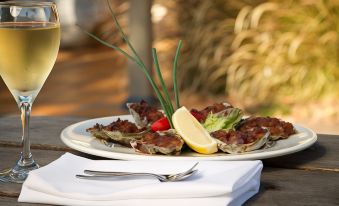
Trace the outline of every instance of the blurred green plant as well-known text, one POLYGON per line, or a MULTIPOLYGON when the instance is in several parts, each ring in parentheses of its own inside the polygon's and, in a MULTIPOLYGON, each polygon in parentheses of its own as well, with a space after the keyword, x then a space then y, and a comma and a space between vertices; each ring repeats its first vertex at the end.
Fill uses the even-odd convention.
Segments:
MULTIPOLYGON (((261 108, 265 105, 276 109, 278 105, 290 105, 329 96, 339 98, 339 1, 333 0, 303 0, 247 1, 231 1, 215 0, 213 1, 187 2, 186 7, 190 4, 196 4, 192 12, 181 16, 183 22, 190 19, 189 23, 183 25, 189 38, 186 37, 187 45, 183 57, 180 82, 183 88, 208 93, 218 94, 225 93, 231 102, 246 108, 261 108)), ((183 9, 189 11, 184 5, 183 9)))

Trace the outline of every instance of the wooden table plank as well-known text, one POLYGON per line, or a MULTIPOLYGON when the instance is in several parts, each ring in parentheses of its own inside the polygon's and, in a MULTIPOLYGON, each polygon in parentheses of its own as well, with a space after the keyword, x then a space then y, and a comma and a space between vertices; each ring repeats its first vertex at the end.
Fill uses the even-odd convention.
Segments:
POLYGON ((316 206, 320 205, 324 206, 331 205, 339 205, 339 198, 338 194, 339 186, 339 172, 322 171, 318 171, 296 170, 272 168, 267 167, 263 171, 260 192, 249 200, 245 205, 272 205, 270 206, 279 205, 300 205, 316 206))
POLYGON ((326 170, 339 171, 339 161, 338 157, 339 153, 339 136, 320 134, 316 143, 306 150, 289 155, 264 160, 264 164, 267 166, 274 167, 291 168, 298 169, 321 170, 326 170))
POLYGON ((42 206, 46 204, 27 203, 18 203, 17 201, 17 197, 14 198, 10 197, 4 197, 0 196, 0 205, 3 206, 38 206, 36 205, 42 206))
MULTIPOLYGON (((77 122, 85 120, 85 118, 75 117, 32 117, 30 124, 30 136, 32 148, 42 149, 63 150, 68 150, 69 148, 63 144, 60 138, 60 134, 63 129, 68 126, 77 122)), ((20 117, 16 116, 9 117, 4 117, 0 118, 0 145, 16 146, 20 146, 21 138, 21 128, 20 117)))

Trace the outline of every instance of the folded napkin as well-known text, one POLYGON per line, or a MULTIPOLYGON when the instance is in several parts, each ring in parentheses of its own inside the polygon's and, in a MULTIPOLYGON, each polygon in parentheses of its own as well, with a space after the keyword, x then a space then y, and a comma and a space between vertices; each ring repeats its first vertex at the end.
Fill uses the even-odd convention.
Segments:
POLYGON ((174 182, 161 182, 154 178, 147 177, 133 178, 117 178, 109 180, 93 180, 79 179, 74 176, 77 174, 83 174, 83 170, 88 169, 106 171, 147 172, 164 174, 181 172, 190 168, 196 162, 192 161, 129 161, 107 160, 91 160, 67 153, 48 165, 36 170, 30 172, 28 178, 24 183, 18 201, 20 202, 41 203, 58 205, 99 206, 127 206, 142 205, 153 206, 180 205, 209 206, 241 205, 252 196, 257 193, 260 185, 260 174, 263 167, 261 161, 201 161, 197 167, 198 172, 184 181, 174 182))

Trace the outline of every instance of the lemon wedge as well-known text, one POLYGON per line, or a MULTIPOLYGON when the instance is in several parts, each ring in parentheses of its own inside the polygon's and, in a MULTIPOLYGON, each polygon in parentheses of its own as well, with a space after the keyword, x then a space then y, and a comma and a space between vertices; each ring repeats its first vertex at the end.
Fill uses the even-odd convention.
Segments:
POLYGON ((216 141, 211 137, 207 131, 184 106, 178 109, 177 109, 172 116, 173 125, 177 132, 184 140, 189 147, 195 151, 202 154, 211 154, 217 152, 218 150, 216 141))

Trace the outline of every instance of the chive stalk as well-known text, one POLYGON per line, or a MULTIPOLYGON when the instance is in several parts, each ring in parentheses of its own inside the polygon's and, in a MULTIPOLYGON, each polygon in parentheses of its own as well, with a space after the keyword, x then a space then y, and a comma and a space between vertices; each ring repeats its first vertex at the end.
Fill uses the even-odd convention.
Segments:
POLYGON ((182 41, 180 40, 178 44, 178 45, 175 56, 173 64, 173 88, 175 96, 176 107, 177 109, 180 108, 179 93, 179 92, 177 84, 177 68, 178 60, 180 53, 180 52, 182 45, 182 41))
MULTIPOLYGON (((133 55, 128 54, 127 52, 116 46, 111 44, 96 36, 84 30, 85 33, 102 44, 119 52, 129 59, 137 64, 145 75, 147 79, 150 83, 152 87, 155 92, 158 99, 169 121, 171 128, 174 128, 172 121, 172 116, 175 111, 170 97, 168 89, 165 84, 160 68, 157 55, 155 47, 152 50, 152 54, 153 60, 155 67, 156 72, 160 82, 164 96, 162 95, 161 91, 158 87, 146 66, 132 45, 124 32, 121 27, 115 15, 111 4, 109 0, 107 0, 108 6, 111 13, 112 18, 114 21, 115 25, 118 29, 123 39, 127 44, 130 50, 132 51, 133 55)), ((173 66, 173 70, 174 86, 173 84, 176 105, 176 109, 180 107, 179 97, 179 93, 177 85, 177 77, 176 79, 178 57, 179 57, 180 50, 182 46, 182 42, 180 39, 178 46, 175 56, 173 66)))
POLYGON ((173 112, 174 114, 174 109, 172 105, 170 96, 162 75, 158 61, 156 49, 154 47, 152 50, 152 54, 154 62, 156 72, 158 76, 162 89, 162 90, 165 95, 167 104, 168 104, 172 114, 173 112))

